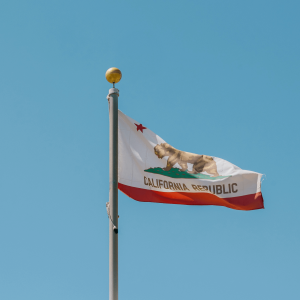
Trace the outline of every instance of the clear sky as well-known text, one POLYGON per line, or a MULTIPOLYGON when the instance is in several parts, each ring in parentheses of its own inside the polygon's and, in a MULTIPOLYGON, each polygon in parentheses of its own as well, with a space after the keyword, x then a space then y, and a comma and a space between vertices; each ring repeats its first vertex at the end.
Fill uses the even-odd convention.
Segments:
POLYGON ((111 86, 105 79, 105 71, 111 67, 121 68, 123 79, 117 86, 120 90, 119 107, 123 112, 152 130, 173 146, 181 150, 223 158, 242 168, 266 174, 262 187, 265 204, 264 210, 246 212, 211 206, 195 207, 137 202, 119 193, 119 298, 135 300, 188 299, 225 300, 300 299, 299 280, 300 271, 299 210, 299 116, 300 76, 299 1, 254 0, 250 1, 78 1, 74 0, 26 1, 2 0, 0 12, 0 134, 1 138, 0 231, 0 297, 4 300, 54 300, 108 299, 108 220, 105 204, 108 200, 108 107, 106 97, 111 86))

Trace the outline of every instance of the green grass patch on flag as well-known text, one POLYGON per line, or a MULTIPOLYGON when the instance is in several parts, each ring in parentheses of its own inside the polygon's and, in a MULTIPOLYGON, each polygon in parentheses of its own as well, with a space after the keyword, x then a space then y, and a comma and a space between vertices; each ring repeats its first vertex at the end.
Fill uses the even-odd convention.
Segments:
POLYGON ((197 174, 191 174, 186 171, 182 171, 178 168, 173 168, 168 171, 166 171, 161 168, 157 167, 158 168, 150 168, 143 171, 147 172, 157 174, 173 178, 177 178, 194 179, 205 179, 214 180, 221 179, 229 177, 230 176, 222 176, 212 177, 208 175, 199 173, 197 174))

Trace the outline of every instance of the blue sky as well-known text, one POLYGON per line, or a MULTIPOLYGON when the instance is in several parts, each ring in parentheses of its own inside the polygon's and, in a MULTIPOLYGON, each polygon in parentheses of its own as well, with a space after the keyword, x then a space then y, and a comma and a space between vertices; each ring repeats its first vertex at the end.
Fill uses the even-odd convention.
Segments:
POLYGON ((266 174, 262 187, 265 204, 265 210, 246 212, 211 206, 195 207, 137 202, 119 193, 119 299, 205 299, 209 300, 298 299, 300 295, 298 283, 300 266, 299 217, 299 117, 300 76, 299 1, 65 1, 5 1, 0 4, 0 100, 1 168, 0 209, 0 299, 60 300, 71 299, 108 299, 108 221, 105 204, 108 200, 108 112, 106 96, 111 85, 105 80, 105 71, 112 66, 120 68, 124 76, 117 86, 120 90, 119 107, 123 112, 152 130, 177 149, 220 157, 242 168, 266 174))

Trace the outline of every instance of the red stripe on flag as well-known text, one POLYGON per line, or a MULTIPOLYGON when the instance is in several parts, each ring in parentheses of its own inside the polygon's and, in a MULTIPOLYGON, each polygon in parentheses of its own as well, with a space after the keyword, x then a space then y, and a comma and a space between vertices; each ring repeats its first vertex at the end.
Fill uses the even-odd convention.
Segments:
POLYGON ((209 193, 202 192, 202 193, 173 192, 166 192, 156 191, 144 189, 133 187, 118 183, 118 188, 125 194, 131 198, 138 201, 143 202, 150 202, 171 204, 192 205, 210 205, 223 206, 234 209, 241 210, 251 210, 260 209, 264 208, 264 204, 263 199, 261 192, 254 194, 228 198, 221 198, 216 195, 209 193))

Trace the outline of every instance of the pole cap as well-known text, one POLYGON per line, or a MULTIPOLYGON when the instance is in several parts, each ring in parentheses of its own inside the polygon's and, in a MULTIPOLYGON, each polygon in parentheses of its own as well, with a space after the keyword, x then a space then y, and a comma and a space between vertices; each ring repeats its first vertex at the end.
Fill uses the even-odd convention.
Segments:
POLYGON ((113 94, 117 94, 118 98, 119 96, 119 90, 116 88, 113 88, 109 89, 109 92, 108 97, 113 94))
POLYGON ((121 71, 117 68, 113 67, 114 68, 111 68, 107 70, 105 75, 108 82, 112 83, 114 83, 112 84, 117 83, 121 80, 122 76, 122 75, 121 71))

